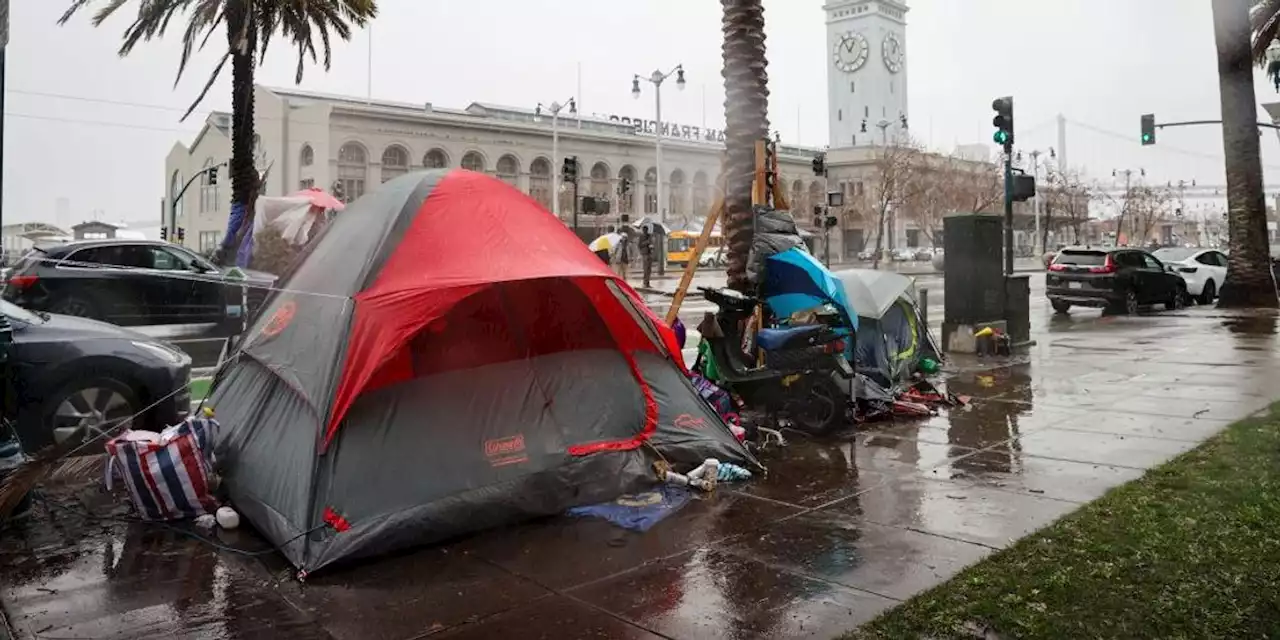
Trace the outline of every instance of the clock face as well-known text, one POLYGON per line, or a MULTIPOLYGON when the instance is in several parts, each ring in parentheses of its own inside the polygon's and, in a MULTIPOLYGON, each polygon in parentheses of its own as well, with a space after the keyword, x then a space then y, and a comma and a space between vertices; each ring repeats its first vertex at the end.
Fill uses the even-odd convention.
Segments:
POLYGON ((833 57, 834 66, 839 70, 848 73, 855 72, 864 65, 868 57, 869 46, 865 37, 858 32, 850 31, 841 35, 834 48, 833 57))
POLYGON ((902 69, 904 63, 905 55, 902 44, 898 37, 895 33, 890 32, 885 37, 882 43, 882 51, 884 63, 890 72, 897 73, 902 69))

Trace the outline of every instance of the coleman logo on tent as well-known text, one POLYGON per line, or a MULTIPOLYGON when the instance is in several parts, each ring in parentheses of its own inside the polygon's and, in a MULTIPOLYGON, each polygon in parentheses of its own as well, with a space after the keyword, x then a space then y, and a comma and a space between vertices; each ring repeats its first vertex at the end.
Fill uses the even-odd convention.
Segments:
POLYGON ((273 337, 277 335, 289 326, 296 312, 296 303, 292 299, 283 303, 275 312, 262 330, 262 335, 268 337, 273 337))
POLYGON ((674 425, 676 428, 699 430, 706 428, 707 424, 704 418, 697 417, 687 414, 681 414, 675 418, 674 425))
POLYGON ((484 444, 484 451, 492 466, 500 466, 525 462, 529 459, 525 454, 525 444, 523 434, 504 438, 487 440, 484 444))

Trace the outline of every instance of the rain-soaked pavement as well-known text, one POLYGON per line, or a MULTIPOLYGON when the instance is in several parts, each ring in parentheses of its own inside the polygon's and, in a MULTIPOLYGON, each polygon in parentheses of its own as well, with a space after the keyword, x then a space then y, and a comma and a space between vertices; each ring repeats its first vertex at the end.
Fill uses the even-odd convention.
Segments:
MULTIPOLYGON (((305 584, 296 583, 283 559, 269 553, 253 557, 220 550, 157 526, 104 519, 97 488, 83 488, 93 519, 70 491, 52 496, 55 507, 36 507, 36 523, 0 535, 0 600, 16 638, 160 638, 403 639, 437 635, 442 638, 830 638, 857 625, 1159 463, 1191 448, 1232 421, 1263 409, 1276 393, 1280 348, 1275 317, 1225 313, 1203 308, 1133 317, 1102 317, 1094 310, 1054 319, 1037 296, 1033 331, 1039 344, 1016 361, 967 359, 954 362, 946 383, 954 393, 975 397, 971 407, 926 420, 879 425, 818 442, 794 436, 789 447, 764 453, 770 475, 695 501, 642 535, 591 519, 551 518, 314 576, 305 584)), ((263 549, 263 542, 244 532, 222 536, 222 543, 244 549, 263 549)))

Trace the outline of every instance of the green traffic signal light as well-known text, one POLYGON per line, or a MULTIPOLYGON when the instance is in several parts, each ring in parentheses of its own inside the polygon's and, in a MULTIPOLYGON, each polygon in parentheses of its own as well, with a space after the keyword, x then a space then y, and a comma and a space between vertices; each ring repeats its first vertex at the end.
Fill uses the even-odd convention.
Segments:
POLYGON ((1152 140, 1152 136, 1149 134, 1145 134, 1145 132, 1142 136, 1142 142, 1144 143, 1148 143, 1152 140))
POLYGON ((999 130, 994 133, 993 138, 994 142, 1002 145, 1008 142, 1008 132, 1003 130, 999 130))

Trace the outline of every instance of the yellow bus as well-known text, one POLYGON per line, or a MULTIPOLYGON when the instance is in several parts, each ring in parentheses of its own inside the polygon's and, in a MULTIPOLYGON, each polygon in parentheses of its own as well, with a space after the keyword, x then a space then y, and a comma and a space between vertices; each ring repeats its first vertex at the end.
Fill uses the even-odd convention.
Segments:
MULTIPOLYGON (((685 266, 690 260, 700 232, 679 230, 671 232, 667 237, 667 263, 685 266)), ((712 232, 708 245, 704 252, 703 262, 707 262, 708 256, 719 256, 724 241, 721 233, 717 230, 712 232)))

